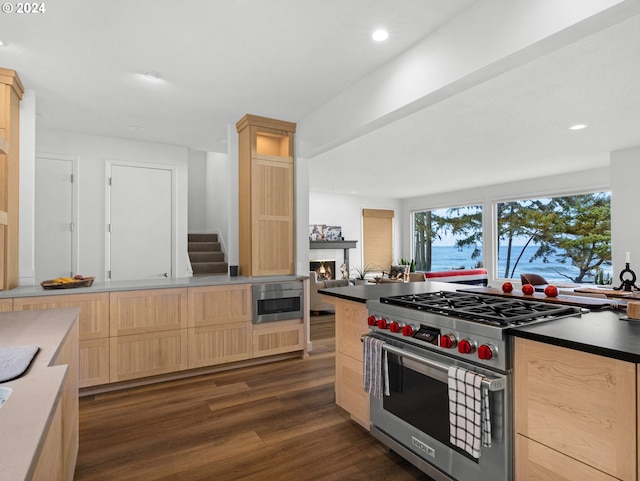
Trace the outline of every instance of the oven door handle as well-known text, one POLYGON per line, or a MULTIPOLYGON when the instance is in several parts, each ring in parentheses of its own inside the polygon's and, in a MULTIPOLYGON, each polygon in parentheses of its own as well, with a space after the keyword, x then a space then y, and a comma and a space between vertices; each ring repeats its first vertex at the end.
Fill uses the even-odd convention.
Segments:
MULTIPOLYGON (((415 362, 444 373, 448 376, 448 365, 432 360, 426 358, 387 344, 385 344, 381 347, 386 351, 411 360, 415 362)), ((505 381, 503 377, 495 378, 489 378, 483 375, 482 386, 491 391, 500 391, 505 389, 505 381)))

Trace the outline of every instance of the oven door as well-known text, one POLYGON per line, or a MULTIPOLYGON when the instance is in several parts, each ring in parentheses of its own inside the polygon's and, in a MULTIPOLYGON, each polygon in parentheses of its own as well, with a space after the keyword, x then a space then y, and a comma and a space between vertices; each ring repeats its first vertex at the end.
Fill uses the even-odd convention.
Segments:
POLYGON ((505 481, 512 479, 512 464, 511 405, 509 380, 507 376, 447 357, 425 349, 402 343, 395 344, 388 341, 385 347, 388 363, 389 396, 378 399, 371 397, 371 428, 374 435, 383 441, 387 438, 392 449, 396 443, 447 476, 441 479, 454 479, 458 481, 484 480, 505 481), (491 447, 483 447, 479 459, 474 458, 449 442, 448 368, 452 364, 481 374, 491 382, 490 399, 492 438, 491 447))

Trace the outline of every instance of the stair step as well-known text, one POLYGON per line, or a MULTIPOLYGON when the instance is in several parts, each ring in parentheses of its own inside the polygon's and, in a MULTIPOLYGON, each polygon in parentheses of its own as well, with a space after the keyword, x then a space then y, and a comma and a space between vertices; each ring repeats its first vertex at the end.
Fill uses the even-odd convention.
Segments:
POLYGON ((188 253, 195 252, 221 252, 221 244, 218 242, 188 242, 188 253))
POLYGON ((223 252, 190 252, 189 256, 192 263, 220 262, 224 262, 225 256, 223 252))
POLYGON ((205 234, 192 233, 188 234, 188 242, 218 242, 218 234, 205 234))
POLYGON ((224 274, 228 274, 228 264, 225 262, 196 262, 191 264, 192 266, 192 270, 194 275, 201 275, 224 274))

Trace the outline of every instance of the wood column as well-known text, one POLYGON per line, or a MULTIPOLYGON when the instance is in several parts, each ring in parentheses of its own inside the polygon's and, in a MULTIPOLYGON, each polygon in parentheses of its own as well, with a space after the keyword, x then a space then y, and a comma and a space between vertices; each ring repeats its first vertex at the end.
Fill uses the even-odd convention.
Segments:
POLYGON ((8 69, 0 68, 0 290, 8 290, 18 286, 19 272, 19 257, 18 253, 19 243, 19 115, 19 104, 25 91, 16 72, 8 69))

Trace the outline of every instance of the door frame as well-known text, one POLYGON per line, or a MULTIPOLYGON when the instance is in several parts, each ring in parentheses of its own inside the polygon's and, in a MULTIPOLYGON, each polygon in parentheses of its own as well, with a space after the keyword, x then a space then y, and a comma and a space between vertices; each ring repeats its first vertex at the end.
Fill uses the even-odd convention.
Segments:
MULTIPOLYGON (((77 274, 79 266, 79 241, 80 237, 79 218, 79 158, 78 156, 40 152, 36 152, 35 156, 34 175, 34 184, 35 182, 35 177, 38 166, 38 159, 47 159, 71 162, 71 168, 73 179, 71 186, 72 192, 72 210, 71 214, 73 226, 74 226, 71 235, 71 264, 72 272, 77 274)), ((34 270, 33 275, 35 279, 37 267, 35 265, 35 224, 33 235, 34 236, 33 245, 34 270)), ((34 210, 36 205, 35 196, 37 195, 34 190, 34 210)), ((35 222, 35 213, 34 215, 34 224, 35 222)))
POLYGON ((111 268, 111 238, 109 230, 109 226, 111 223, 111 210, 110 206, 111 198, 111 191, 109 183, 111 176, 111 170, 112 166, 118 166, 165 170, 171 172, 171 273, 170 278, 174 277, 177 270, 177 237, 176 224, 177 202, 177 167, 171 164, 105 159, 105 177, 104 181, 105 189, 105 250, 104 281, 110 281, 109 272, 111 268))

